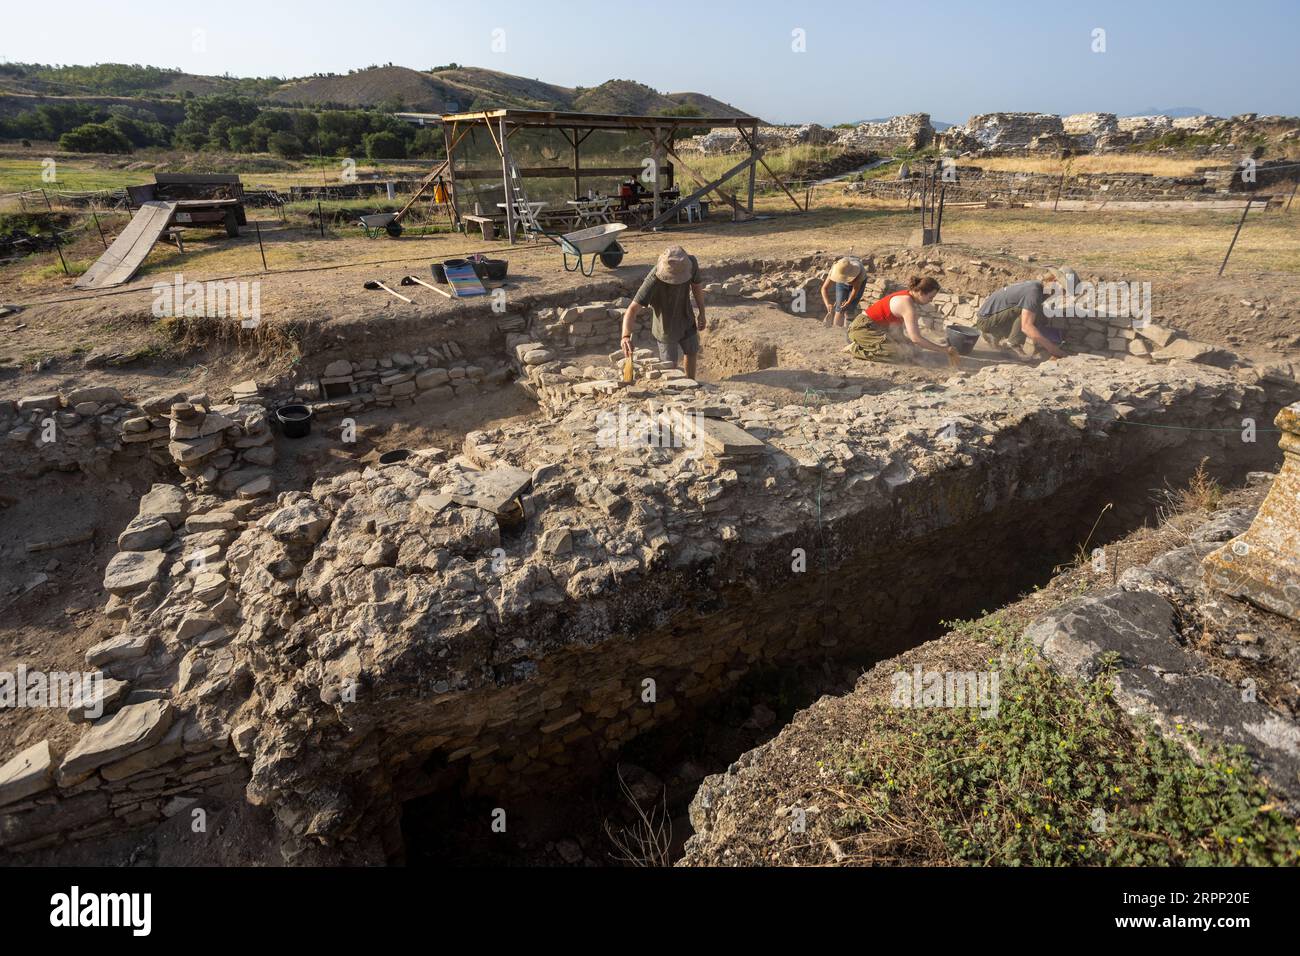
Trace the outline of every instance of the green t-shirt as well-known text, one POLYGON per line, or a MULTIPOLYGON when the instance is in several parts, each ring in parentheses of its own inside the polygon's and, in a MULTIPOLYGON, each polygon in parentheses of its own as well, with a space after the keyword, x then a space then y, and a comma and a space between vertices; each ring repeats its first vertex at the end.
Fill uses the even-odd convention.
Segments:
POLYGON ((659 280, 652 269, 643 282, 633 299, 638 305, 651 307, 653 313, 652 332, 657 341, 668 343, 677 343, 688 337, 696 328, 690 288, 699 281, 698 262, 694 256, 689 256, 692 268, 690 280, 677 286, 659 280))

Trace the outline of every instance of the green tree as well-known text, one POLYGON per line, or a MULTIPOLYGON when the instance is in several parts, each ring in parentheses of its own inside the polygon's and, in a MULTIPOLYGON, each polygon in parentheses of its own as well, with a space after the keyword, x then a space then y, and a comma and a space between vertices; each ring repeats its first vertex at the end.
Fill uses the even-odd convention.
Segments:
POLYGON ((123 133, 109 125, 90 123, 75 128, 63 134, 59 139, 60 148, 69 152, 129 154, 132 150, 131 142, 123 133))
POLYGON ((363 138, 366 154, 370 159, 396 159, 405 158, 407 154, 406 145, 402 138, 393 132, 383 131, 367 135, 363 138))
POLYGON ((267 142, 270 151, 279 156, 286 159, 297 159, 303 155, 303 145, 296 135, 285 132, 274 132, 268 137, 267 142))

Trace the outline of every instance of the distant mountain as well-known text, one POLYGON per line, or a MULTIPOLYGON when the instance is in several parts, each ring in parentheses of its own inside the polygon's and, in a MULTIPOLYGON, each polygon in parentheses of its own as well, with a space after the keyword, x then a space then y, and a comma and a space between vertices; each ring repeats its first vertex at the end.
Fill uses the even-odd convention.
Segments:
POLYGON ((452 112, 510 107, 516 108, 652 115, 690 104, 708 116, 750 115, 743 111, 700 92, 660 93, 647 85, 629 80, 613 79, 591 88, 570 88, 491 70, 454 64, 425 71, 395 65, 375 66, 343 74, 326 74, 290 79, 192 75, 179 70, 118 64, 98 64, 94 66, 51 66, 13 63, 0 65, 0 93, 78 98, 99 96, 144 97, 155 99, 220 93, 246 95, 264 103, 319 108, 390 108, 418 112, 452 112))
POLYGON ((1210 115, 1210 111, 1200 107, 1166 107, 1162 108, 1153 108, 1123 115, 1128 116, 1145 116, 1164 115, 1172 118, 1210 115))

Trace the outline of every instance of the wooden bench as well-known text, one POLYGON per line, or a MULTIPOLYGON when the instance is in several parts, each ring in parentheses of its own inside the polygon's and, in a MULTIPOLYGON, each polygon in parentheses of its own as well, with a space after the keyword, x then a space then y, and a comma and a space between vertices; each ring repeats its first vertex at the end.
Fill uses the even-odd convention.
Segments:
POLYGON ((183 255, 184 253, 183 237, 184 229, 180 227, 171 226, 163 231, 162 237, 175 242, 179 253, 183 255))
POLYGON ((472 222, 478 224, 481 229, 483 239, 488 241, 496 239, 496 221, 491 217, 476 215, 465 215, 461 218, 467 223, 472 222))

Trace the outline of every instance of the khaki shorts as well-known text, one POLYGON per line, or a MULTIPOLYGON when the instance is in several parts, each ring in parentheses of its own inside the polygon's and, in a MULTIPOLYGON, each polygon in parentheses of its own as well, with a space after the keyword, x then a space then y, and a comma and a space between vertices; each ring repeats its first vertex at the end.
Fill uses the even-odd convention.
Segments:
POLYGON ((995 340, 1005 339, 1011 346, 1018 347, 1025 341, 1026 337, 1020 322, 1022 309, 1018 306, 1003 309, 986 317, 977 317, 975 324, 979 330, 995 340))

